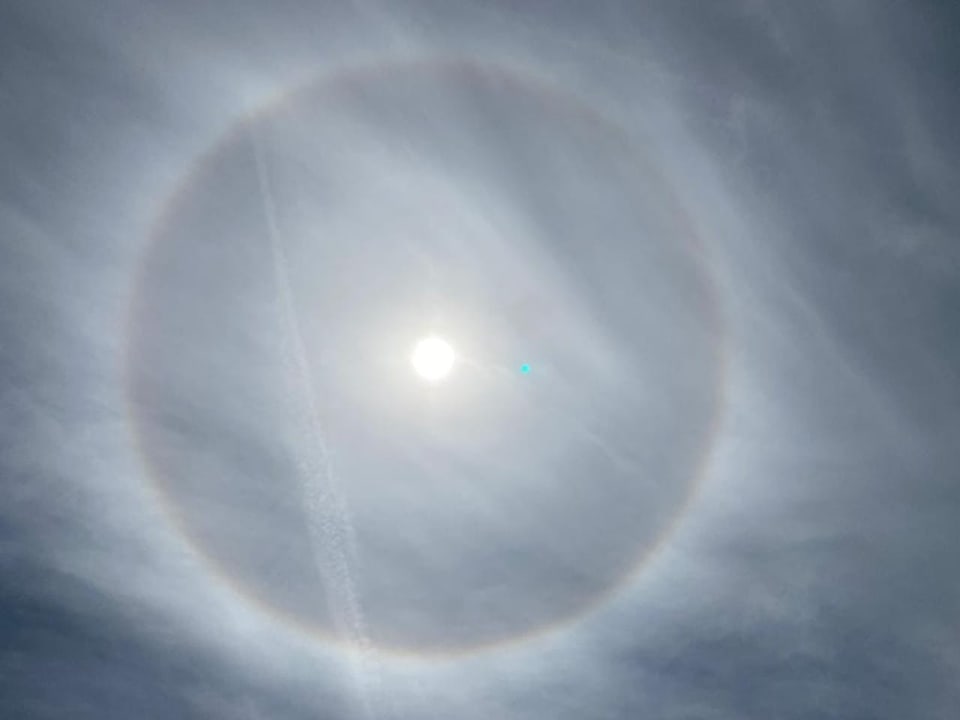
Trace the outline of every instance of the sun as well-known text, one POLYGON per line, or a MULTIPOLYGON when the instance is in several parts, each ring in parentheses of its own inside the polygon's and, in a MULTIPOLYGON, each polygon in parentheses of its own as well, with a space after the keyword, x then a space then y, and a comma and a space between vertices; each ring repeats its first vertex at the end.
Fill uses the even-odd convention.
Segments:
POLYGON ((414 369, 420 377, 429 382, 436 383, 446 378, 452 370, 456 360, 456 354, 453 348, 447 341, 435 336, 430 336, 419 340, 415 346, 411 355, 411 363, 414 369))

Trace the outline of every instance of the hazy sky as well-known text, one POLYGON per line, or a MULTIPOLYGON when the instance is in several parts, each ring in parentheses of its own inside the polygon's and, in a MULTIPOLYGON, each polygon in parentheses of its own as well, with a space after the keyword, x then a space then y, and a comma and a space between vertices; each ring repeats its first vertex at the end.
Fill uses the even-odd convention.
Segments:
POLYGON ((390 2, 318 3, 92 2, 6 2, 0 17, 0 716, 14 718, 479 718, 530 719, 955 718, 960 710, 960 179, 958 15, 944 2, 390 2), (408 359, 415 342, 428 334, 444 337, 458 352, 452 375, 432 385, 417 377, 408 359))

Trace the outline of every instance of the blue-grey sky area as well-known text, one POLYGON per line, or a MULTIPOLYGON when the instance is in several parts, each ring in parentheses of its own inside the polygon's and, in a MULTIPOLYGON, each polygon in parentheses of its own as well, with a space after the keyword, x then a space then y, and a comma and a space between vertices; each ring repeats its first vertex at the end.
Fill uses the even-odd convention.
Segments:
POLYGON ((960 15, 946 2, 475 2, 430 0, 248 3, 91 1, 83 3, 4 2, 0 20, 0 718, 68 718, 663 720, 954 718, 960 716, 960 364, 960 52, 960 15), (448 377, 419 377, 410 355, 423 337, 440 337, 455 353, 448 377))

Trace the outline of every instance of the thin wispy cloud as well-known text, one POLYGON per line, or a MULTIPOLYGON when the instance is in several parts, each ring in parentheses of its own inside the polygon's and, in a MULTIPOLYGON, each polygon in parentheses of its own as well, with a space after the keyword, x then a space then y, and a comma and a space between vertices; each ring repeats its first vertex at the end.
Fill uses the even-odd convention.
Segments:
POLYGON ((646 3, 279 3, 275 5, 101 2, 74 7, 12 3, 0 12, 0 478, 0 714, 11 717, 450 718, 952 718, 957 712, 960 514, 956 437, 960 430, 958 189, 956 16, 946 4, 646 3), (449 375, 424 381, 409 360, 421 338, 441 337, 456 355, 449 375))

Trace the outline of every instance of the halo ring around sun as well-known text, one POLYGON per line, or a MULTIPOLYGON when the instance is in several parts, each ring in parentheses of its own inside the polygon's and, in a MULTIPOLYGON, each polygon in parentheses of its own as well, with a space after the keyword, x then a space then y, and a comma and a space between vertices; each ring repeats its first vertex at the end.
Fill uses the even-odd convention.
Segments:
MULTIPOLYGON (((251 569, 220 550, 243 542, 244 534, 212 538, 196 510, 226 488, 212 481, 201 489, 187 476, 198 466, 174 459, 174 446, 201 442, 179 427, 178 414, 191 413, 220 428, 229 424, 238 441, 230 449, 238 458, 205 457, 204 478, 229 478, 232 468, 246 465, 268 477, 286 467, 282 447, 249 459, 244 456, 244 433, 263 434, 244 413, 261 399, 241 382, 232 385, 228 366, 204 376, 190 374, 186 359, 154 357, 158 347, 176 347, 178 329, 170 318, 190 317, 189 339, 204 338, 206 332, 222 333, 231 347, 244 348, 257 341, 244 334, 243 327, 226 330, 216 327, 217 313, 234 312, 255 316, 261 310, 235 294, 247 285, 270 284, 255 242, 211 248, 191 245, 191 252, 213 254, 209 264, 180 261, 185 243, 179 230, 191 217, 197 197, 218 197, 211 185, 215 167, 246 167, 239 158, 252 130, 294 116, 297 108, 330 108, 344 102, 360 105, 373 96, 391 97, 395 87, 409 81, 413 87, 436 87, 458 102, 471 102, 455 94, 474 87, 519 106, 534 119, 557 118, 558 127, 597 134, 629 160, 626 180, 617 185, 637 194, 656 192, 670 224, 674 242, 690 265, 683 270, 694 311, 696 368, 704 371, 703 388, 695 393, 698 410, 682 464, 684 477, 653 537, 633 543, 629 537, 613 537, 627 559, 613 565, 588 593, 565 604, 552 605, 546 600, 542 613, 515 618, 501 629, 466 634, 450 644, 419 630, 395 630, 391 624, 373 643, 383 652, 424 657, 450 657, 513 644, 565 628, 597 608, 632 581, 669 536, 689 506, 705 471, 722 413, 724 378, 724 334, 720 299, 707 261, 708 253, 677 198, 641 148, 624 129, 588 103, 529 69, 480 60, 445 58, 377 63, 340 71, 282 95, 239 123, 197 161, 163 204, 135 278, 127 326, 126 385, 127 406, 138 452, 155 495, 180 533, 202 557, 211 573, 256 607, 303 632, 330 642, 338 642, 335 630, 291 601, 284 605, 262 579, 265 569, 251 569), (209 286, 203 273, 226 264, 233 295, 209 299, 198 288, 209 286), (217 404, 197 406, 205 377, 216 377, 217 404), (167 290, 172 286, 171 263, 177 267, 176 281, 192 288, 187 298, 167 290), (205 309, 190 302, 210 302, 209 317, 205 309), (631 188, 634 176, 643 187, 631 188), (155 374, 168 371, 158 382, 155 374)), ((427 337, 402 360, 409 376, 410 362, 425 382, 433 385, 456 373, 456 387, 468 385, 466 378, 471 369, 460 357, 459 337, 448 343, 439 336, 427 337)), ((631 466, 632 459, 623 457, 626 441, 603 447, 604 438, 585 425, 576 427, 577 452, 588 453, 613 467, 631 466)), ((518 367, 525 393, 534 393, 559 372, 537 354, 534 374, 530 363, 513 360, 513 377, 518 367)), ((591 280, 588 249, 570 245, 582 272, 591 280)), ((525 333, 551 339, 540 319, 533 319, 525 333)), ((559 318, 547 329, 556 335, 572 318, 559 318)), ((294 517, 296 508, 276 508, 277 517, 294 517)), ((608 426, 629 416, 618 411, 605 420, 608 426)), ((299 550, 293 538, 285 551, 293 558, 299 550)), ((602 398, 623 399, 614 388, 602 398)), ((585 421, 566 419, 564 429, 585 421)), ((527 594, 526 603, 532 608, 537 596, 527 594)), ((323 259, 335 264, 343 259, 332 255, 323 259)), ((318 340, 316 356, 324 355, 324 346, 318 340)), ((407 354, 415 334, 404 340, 407 354)), ((620 483, 632 476, 618 470, 620 483)), ((337 331, 347 338, 350 326, 337 331)), ((534 150, 517 148, 516 156, 534 150)), ((528 406, 535 395, 523 395, 528 406)), ((597 348, 588 344, 584 356, 597 348)))

